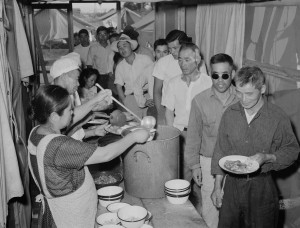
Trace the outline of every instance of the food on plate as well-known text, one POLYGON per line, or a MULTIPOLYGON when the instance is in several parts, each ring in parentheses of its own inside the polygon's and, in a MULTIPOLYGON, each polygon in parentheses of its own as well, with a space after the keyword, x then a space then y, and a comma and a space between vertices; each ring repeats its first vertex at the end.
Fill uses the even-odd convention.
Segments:
POLYGON ((98 178, 94 179, 94 182, 97 184, 109 184, 117 182, 117 179, 111 175, 100 175, 98 178))
POLYGON ((224 167, 229 170, 231 171, 245 173, 252 171, 252 162, 250 161, 241 162, 240 160, 236 160, 234 161, 230 160, 226 160, 224 164, 224 167))
POLYGON ((117 126, 121 127, 125 125, 127 120, 126 117, 126 116, 123 112, 119 110, 116 110, 112 112, 110 116, 110 121, 111 125, 116 126, 117 126))

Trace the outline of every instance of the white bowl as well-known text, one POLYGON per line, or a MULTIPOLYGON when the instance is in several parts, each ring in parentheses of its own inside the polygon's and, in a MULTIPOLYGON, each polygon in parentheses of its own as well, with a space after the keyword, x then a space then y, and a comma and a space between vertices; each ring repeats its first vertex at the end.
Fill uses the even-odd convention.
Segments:
POLYGON ((122 196, 121 196, 117 198, 103 199, 99 199, 99 202, 101 206, 105 207, 105 208, 111 204, 121 202, 121 199, 124 197, 122 196))
POLYGON ((144 224, 140 227, 143 228, 153 228, 153 226, 146 224, 144 224))
POLYGON ((116 213, 104 213, 100 215, 99 215, 96 220, 98 224, 103 226, 106 225, 115 225, 120 224, 120 220, 117 215, 116 213))
POLYGON ((118 186, 105 186, 107 187, 103 187, 97 190, 97 193, 99 197, 106 198, 112 198, 119 197, 119 196, 124 194, 123 188, 118 186))
POLYGON ((121 210, 121 208, 126 206, 130 206, 130 204, 122 202, 117 202, 119 203, 113 203, 107 206, 106 208, 109 212, 116 213, 117 213, 120 208, 121 210))
POLYGON ((120 209, 117 214, 119 219, 121 220, 121 223, 124 227, 129 228, 140 228, 144 223, 148 213, 148 211, 144 208, 140 206, 127 206, 120 209))
POLYGON ((172 179, 174 180, 167 181, 165 184, 165 188, 168 190, 172 191, 176 191, 185 190, 185 189, 190 187, 190 182, 182 179, 172 179))
POLYGON ((106 225, 102 226, 97 227, 99 228, 125 228, 123 226, 119 225, 106 225))
POLYGON ((184 194, 170 194, 166 192, 165 192, 167 200, 172 204, 182 204, 186 203, 189 197, 190 191, 188 193, 184 194))
POLYGON ((182 191, 180 190, 176 191, 174 190, 170 191, 172 190, 167 190, 165 187, 165 193, 176 195, 183 195, 189 193, 191 190, 191 188, 187 188, 187 189, 182 191))
POLYGON ((151 212, 149 210, 148 213, 145 219, 145 223, 144 221, 145 224, 149 224, 152 218, 153 217, 151 212))
POLYGON ((142 228, 152 228, 154 227, 147 224, 145 224, 140 227, 142 228))

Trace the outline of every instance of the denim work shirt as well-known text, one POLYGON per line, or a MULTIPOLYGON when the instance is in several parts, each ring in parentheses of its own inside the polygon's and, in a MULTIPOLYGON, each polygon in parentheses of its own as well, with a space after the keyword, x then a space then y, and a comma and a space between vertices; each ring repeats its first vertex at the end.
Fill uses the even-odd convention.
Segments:
POLYGON ((216 95, 213 87, 206 90, 196 95, 192 102, 187 134, 185 151, 184 153, 185 161, 189 168, 192 169, 200 167, 200 154, 206 157, 212 157, 214 149, 217 139, 218 130, 222 115, 227 108, 238 101, 236 94, 235 89, 232 85, 229 89, 230 96, 228 98, 225 104, 222 103, 216 95))
POLYGON ((217 141, 212 160, 211 174, 225 175, 223 171, 219 166, 218 163, 222 157, 230 155, 236 155, 251 156, 257 153, 274 154, 277 160, 273 163, 266 163, 261 166, 261 172, 267 172, 273 170, 280 170, 288 167, 297 159, 300 148, 292 129, 290 121, 287 115, 278 107, 266 101, 249 124, 248 123, 246 118, 244 109, 239 102, 229 107, 224 113, 221 120, 217 141))

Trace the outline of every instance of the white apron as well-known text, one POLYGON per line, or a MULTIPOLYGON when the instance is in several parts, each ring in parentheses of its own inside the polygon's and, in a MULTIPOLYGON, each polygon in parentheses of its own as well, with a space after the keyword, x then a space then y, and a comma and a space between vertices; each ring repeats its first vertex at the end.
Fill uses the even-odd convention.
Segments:
MULTIPOLYGON (((68 195, 60 197, 55 197, 51 196, 48 190, 45 182, 44 167, 44 156, 46 148, 49 143, 52 139, 62 135, 56 134, 51 134, 44 137, 40 142, 36 148, 29 140, 28 147, 30 154, 37 156, 38 169, 41 183, 43 191, 45 195, 42 197, 40 195, 36 197, 42 199, 45 197, 48 203, 57 228, 65 228, 69 227, 76 228, 94 228, 95 220, 97 209, 97 195, 93 179, 87 167, 84 167, 85 171, 85 179, 81 187, 74 192, 68 195)), ((39 189, 41 189, 35 177, 33 172, 29 154, 29 164, 32 175, 39 189)))

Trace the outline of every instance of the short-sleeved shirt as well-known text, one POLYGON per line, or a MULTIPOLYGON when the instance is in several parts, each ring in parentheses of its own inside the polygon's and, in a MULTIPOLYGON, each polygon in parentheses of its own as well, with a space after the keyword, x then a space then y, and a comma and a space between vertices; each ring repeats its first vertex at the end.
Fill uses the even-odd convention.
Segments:
POLYGON ((150 99, 153 99, 153 94, 154 78, 152 75, 153 70, 155 63, 153 63, 145 68, 144 71, 138 79, 137 82, 139 86, 137 86, 134 92, 134 95, 136 99, 139 106, 140 107, 145 107, 146 98, 144 94, 145 94, 145 91, 147 91, 149 95, 150 99))
POLYGON ((87 61, 86 65, 90 65, 94 68, 98 70, 100 74, 107 74, 110 72, 109 65, 110 67, 109 60, 110 62, 109 57, 112 52, 110 45, 108 45, 105 47, 103 47, 100 43, 96 42, 92 44, 91 45, 88 54, 87 61))
MULTIPOLYGON (((179 65, 178 60, 174 59, 173 55, 171 54, 170 54, 164 57, 163 57, 157 61, 153 70, 153 76, 163 81, 162 95, 162 99, 163 99, 165 92, 166 87, 169 81, 174 77, 182 74, 182 71, 179 65)), ((200 72, 206 74, 207 74, 206 65, 205 67, 204 61, 200 68, 200 72)))
POLYGON ((175 115, 173 126, 177 128, 182 131, 186 127, 188 126, 189 114, 190 114, 191 102, 194 97, 201 92, 211 87, 212 83, 211 79, 207 74, 200 73, 200 77, 195 81, 191 81, 190 85, 188 87, 186 82, 182 80, 182 75, 177 77, 172 78, 167 85, 165 92, 165 96, 163 96, 162 101, 162 105, 166 106, 169 110, 174 111, 175 115))
MULTIPOLYGON (((84 165, 85 163, 91 156, 95 151, 97 147, 97 144, 92 144, 81 142, 70 137, 61 135, 51 140, 49 144, 47 145, 44 157, 44 168, 46 184, 49 191, 52 196, 57 197, 67 195, 77 190, 81 186, 84 181, 85 176, 84 165)), ((46 136, 38 134, 37 129, 32 132, 30 140, 34 146, 37 146, 41 140, 46 136)), ((35 155, 31 155, 31 161, 33 167, 37 167, 37 161, 35 155)), ((39 178, 38 172, 34 175, 39 178)), ((34 170, 38 169, 33 168, 34 170)))
POLYGON ((89 51, 90 45, 89 45, 86 47, 84 47, 80 44, 78 45, 74 48, 74 52, 78 53, 80 56, 81 61, 83 66, 83 68, 85 68, 87 60, 88 53, 89 51))
POLYGON ((114 83, 125 87, 125 95, 129 95, 134 93, 135 87, 139 87, 138 79, 142 74, 144 71, 144 69, 153 63, 149 56, 144 55, 136 54, 135 53, 135 58, 132 65, 128 64, 126 60, 124 59, 117 65, 115 75, 115 81, 114 83))

